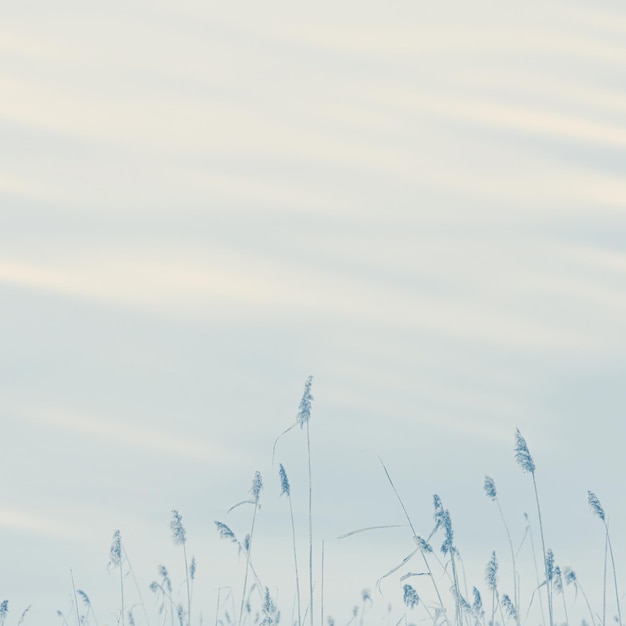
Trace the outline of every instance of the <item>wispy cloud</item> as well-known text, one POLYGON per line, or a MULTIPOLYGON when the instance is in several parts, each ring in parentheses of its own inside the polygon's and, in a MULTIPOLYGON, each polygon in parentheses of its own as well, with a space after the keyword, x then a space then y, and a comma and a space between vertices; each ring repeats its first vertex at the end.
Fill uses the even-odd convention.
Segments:
POLYGON ((236 453, 215 442, 198 437, 189 437, 173 431, 167 431, 160 426, 148 423, 144 420, 141 424, 127 420, 123 421, 108 416, 94 415, 65 408, 56 408, 52 406, 35 406, 23 401, 16 404, 14 411, 23 419, 31 420, 46 428, 50 428, 91 438, 117 446, 129 447, 194 461, 211 466, 215 466, 235 458, 236 453))
POLYGON ((3 506, 0 510, 0 527, 9 530, 15 530, 56 539, 69 540, 79 540, 88 536, 83 531, 82 526, 71 519, 56 517, 47 512, 11 508, 3 506))

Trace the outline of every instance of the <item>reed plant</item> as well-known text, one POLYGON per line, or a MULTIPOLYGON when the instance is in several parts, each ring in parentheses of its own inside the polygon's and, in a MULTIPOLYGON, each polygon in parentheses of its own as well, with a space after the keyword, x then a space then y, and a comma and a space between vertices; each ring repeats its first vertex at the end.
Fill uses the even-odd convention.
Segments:
POLYGON ((252 544, 259 505, 260 494, 263 484, 261 473, 256 470, 250 491, 252 499, 247 501, 252 503, 254 507, 253 510, 250 532, 245 541, 246 562, 240 609, 238 619, 238 626, 241 626, 242 622, 247 590, 248 576, 250 568, 250 557, 252 549, 252 544))
POLYGON ((622 621, 620 603, 620 597, 617 580, 617 576, 613 549, 612 545, 607 521, 605 512, 598 498, 594 492, 588 490, 588 504, 593 513, 602 521, 605 531, 605 552, 604 565, 603 588, 603 618, 602 623, 606 625, 606 586, 607 564, 606 554, 607 550, 610 556, 612 569, 615 596, 619 626, 622 626, 622 621))
POLYGON ((504 516, 498 496, 496 486, 493 478, 485 474, 483 485, 484 490, 488 498, 495 502, 502 522, 505 530, 509 546, 513 571, 513 603, 517 612, 519 610, 520 604, 518 574, 516 564, 515 550, 508 525, 504 516))
POLYGON ((280 438, 297 426, 304 430, 306 435, 308 483, 308 526, 309 548, 308 570, 309 576, 309 605, 307 610, 309 617, 310 625, 313 626, 314 622, 314 602, 313 553, 313 525, 312 502, 312 471, 311 454, 310 431, 310 421, 313 397, 311 390, 313 377, 310 374, 305 381, 304 390, 299 404, 295 422, 279 435, 276 439, 273 447, 272 460, 274 459, 276 447, 280 438))
POLYGON ((548 571, 548 555, 545 542, 544 529, 535 473, 536 467, 527 445, 526 441, 517 427, 515 434, 515 458, 518 464, 524 472, 530 473, 532 479, 539 524, 543 556, 547 602, 549 618, 549 626, 554 626, 553 609, 552 586, 551 578, 548 571))
POLYGON ((172 509, 172 518, 170 522, 170 528, 172 533, 172 537, 176 545, 182 545, 184 558, 185 574, 185 579, 187 594, 187 622, 188 626, 191 624, 191 586, 190 579, 193 579, 195 575, 195 559, 192 560, 192 569, 188 563, 186 544, 187 538, 185 529, 182 523, 182 515, 176 509, 172 509))
MULTIPOLYGON (((279 465, 279 473, 281 489, 280 495, 286 495, 289 505, 293 552, 295 576, 296 593, 297 613, 298 620, 296 625, 302 626, 301 604, 300 587, 297 553, 296 542, 296 535, 293 508, 291 497, 291 488, 286 471, 282 463, 279 465)), ((323 550, 322 552, 322 582, 323 580, 323 550)), ((323 597, 323 581, 322 583, 322 599, 323 597)), ((323 614, 323 603, 322 605, 322 616, 323 614)))
POLYGON ((125 626, 125 613, 124 590, 123 556, 122 551, 122 540, 120 531, 119 529, 114 531, 113 537, 109 552, 110 559, 109 566, 117 567, 119 571, 120 581, 120 598, 121 604, 120 619, 122 626, 125 626))
MULTIPOLYGON (((227 514, 241 506, 252 505, 251 517, 245 519, 246 535, 240 540, 230 526, 221 521, 214 521, 219 537, 233 543, 245 560, 244 572, 237 572, 238 585, 231 587, 222 586, 214 590, 217 601, 214 626, 276 626, 286 622, 288 626, 363 626, 382 623, 374 610, 383 592, 383 581, 387 590, 392 576, 397 579, 393 594, 402 607, 400 619, 392 623, 390 607, 383 621, 389 626, 422 623, 432 626, 532 626, 538 600, 544 626, 570 625, 573 596, 582 595, 592 626, 607 626, 607 579, 610 563, 619 626, 623 626, 614 548, 605 511, 594 492, 587 492, 587 502, 592 512, 603 523, 605 550, 602 616, 597 616, 577 576, 570 567, 558 564, 554 553, 546 544, 534 460, 519 429, 514 432, 515 460, 522 470, 531 475, 540 536, 543 571, 523 612, 519 576, 520 551, 528 537, 533 560, 535 553, 532 526, 526 514, 527 525, 519 549, 515 551, 513 538, 504 516, 493 477, 484 476, 483 491, 496 505, 499 517, 505 529, 513 574, 512 590, 506 588, 508 579, 502 577, 496 551, 489 548, 483 582, 477 586, 468 587, 464 563, 458 548, 450 511, 438 494, 433 495, 434 520, 427 522, 426 533, 420 534, 386 465, 381 461, 382 469, 399 506, 397 513, 401 523, 371 526, 346 533, 338 539, 345 539, 368 532, 394 528, 408 528, 410 545, 403 558, 380 576, 374 585, 378 593, 363 592, 352 610, 347 610, 341 621, 326 615, 324 606, 325 542, 321 543, 317 605, 314 597, 312 475, 310 428, 312 377, 307 377, 294 423, 275 440, 273 454, 279 438, 298 425, 306 436, 306 454, 308 561, 308 589, 301 587, 292 486, 282 462, 278 468, 280 497, 285 496, 288 502, 295 591, 291 605, 273 587, 264 584, 259 573, 265 576, 260 563, 254 564, 252 549, 260 527, 261 493, 264 487, 261 472, 255 471, 248 497, 228 509, 227 514), (543 619, 543 601, 547 601, 548 620, 543 619), (415 562, 419 563, 417 571, 407 569, 415 562), (478 587, 486 585, 485 596, 478 587)), ((157 626, 195 626, 203 621, 193 596, 196 562, 193 556, 188 560, 187 535, 180 512, 172 508, 169 527, 174 544, 182 547, 185 576, 180 585, 173 585, 168 568, 159 564, 157 579, 148 585, 155 597, 158 613, 157 626)), ((150 626, 146 608, 123 543, 121 531, 115 530, 109 552, 109 567, 119 574, 119 611, 115 612, 117 626, 150 626), (141 620, 125 585, 128 573, 133 575, 144 616, 141 620)), ((89 596, 75 585, 74 575, 71 569, 72 611, 58 614, 64 626, 99 626, 89 596)), ((8 603, 0 601, 0 626, 7 626, 8 603)), ((17 624, 21 624, 28 616, 26 608, 17 624)))

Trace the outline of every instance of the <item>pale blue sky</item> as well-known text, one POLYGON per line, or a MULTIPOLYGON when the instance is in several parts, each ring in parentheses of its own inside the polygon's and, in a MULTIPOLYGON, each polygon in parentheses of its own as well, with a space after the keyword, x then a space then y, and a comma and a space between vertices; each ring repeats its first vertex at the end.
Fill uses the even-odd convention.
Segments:
MULTIPOLYGON (((111 535, 119 527, 151 611, 153 600, 147 587, 162 562, 182 581, 179 553, 168 536, 170 508, 180 508, 199 567, 195 618, 213 619, 217 586, 240 586, 243 570, 232 546, 218 540, 212 521, 220 518, 245 535, 249 511, 225 511, 246 496, 255 469, 267 482, 255 545, 257 566, 289 615, 293 598, 287 509, 270 456, 275 437, 293 421, 306 375, 314 374, 312 432, 316 550, 327 542, 327 611, 345 624, 360 593, 411 550, 411 537, 404 529, 335 540, 357 527, 404 522, 376 457, 387 463, 422 534, 430 533, 435 491, 450 509, 471 585, 484 586, 483 571, 493 548, 501 554, 504 577, 507 545, 495 509, 481 491, 484 473, 494 476, 516 540, 524 534, 523 512, 533 513, 531 482, 513 463, 513 432, 520 427, 536 459, 548 538, 560 564, 573 566, 590 596, 599 591, 603 549, 602 527, 586 507, 586 489, 595 490, 609 513, 617 555, 626 553, 623 474, 626 277, 626 12, 620 3, 547 2, 397 3, 317 2, 307 8, 284 2, 238 4, 133 0, 94 5, 37 1, 4 5, 0 22, 0 294, 2 473, 0 599, 9 598, 11 625, 31 602, 30 626, 50 626, 57 608, 70 614, 71 566, 78 586, 91 596, 101 625, 114 623, 116 579, 105 572, 111 535)), ((290 473, 301 539, 305 538, 305 440, 298 430, 280 441, 277 457, 290 473)), ((382 614, 388 600, 401 609, 399 577, 387 581, 374 609, 382 614)))

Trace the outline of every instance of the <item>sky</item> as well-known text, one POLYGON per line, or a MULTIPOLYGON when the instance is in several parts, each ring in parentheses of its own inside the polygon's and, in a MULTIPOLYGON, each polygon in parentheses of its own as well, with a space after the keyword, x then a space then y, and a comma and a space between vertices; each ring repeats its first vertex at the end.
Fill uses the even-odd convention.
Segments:
MULTIPOLYGON (((485 589, 484 571, 493 549, 500 559, 502 592, 511 593, 513 579, 506 535, 495 504, 483 493, 483 475, 493 476, 518 554, 525 603, 536 585, 524 513, 529 517, 537 551, 540 542, 532 480, 514 462, 514 432, 519 427, 534 457, 545 535, 559 565, 573 567, 596 612, 601 612, 605 528, 587 507, 587 490, 595 491, 607 513, 619 580, 626 547, 626 502, 623 497, 626 315, 626 10, 621 2, 406 2, 224 3, 161 0, 4 2, 0 24, 0 475, 0 600, 9 599, 8 626, 30 605, 24 624, 74 623, 72 581, 89 595, 100 626, 119 622, 119 571, 108 565, 112 533, 119 528, 126 552, 125 587, 138 624, 145 624, 139 593, 154 626, 159 604, 148 588, 162 563, 171 571, 176 601, 185 601, 183 554, 169 531, 172 508, 182 513, 189 555, 197 558, 192 623, 214 623, 219 591, 221 610, 239 602, 246 563, 233 544, 219 538, 214 521, 224 521, 242 541, 250 529, 253 505, 229 508, 247 498, 255 471, 264 477, 250 558, 290 624, 295 595, 288 499, 280 494, 278 462, 290 477, 303 588, 308 582, 307 442, 302 428, 276 438, 295 421, 306 378, 313 375, 310 427, 315 591, 318 603, 324 583, 324 613, 347 625, 364 589, 371 591, 370 624, 395 623, 403 614, 402 585, 409 581, 425 598, 431 592, 423 577, 399 578, 424 566, 414 562, 375 585, 414 548, 412 532, 380 462, 384 462, 418 533, 426 538, 433 527, 433 493, 449 508, 469 585, 485 589), (339 539, 354 529, 400 524, 339 539)), ((580 597, 567 596, 573 622, 589 616, 580 597)))

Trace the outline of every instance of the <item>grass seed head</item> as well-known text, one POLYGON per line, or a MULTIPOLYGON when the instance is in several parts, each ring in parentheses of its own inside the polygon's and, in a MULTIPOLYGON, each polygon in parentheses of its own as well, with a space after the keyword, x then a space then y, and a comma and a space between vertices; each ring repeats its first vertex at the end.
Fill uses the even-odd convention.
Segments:
POLYGON ((113 536, 112 543, 110 549, 110 564, 117 566, 121 565, 122 555, 121 538, 121 534, 119 530, 115 530, 113 536))
POLYGON ((227 539, 235 543, 237 542, 236 536, 230 528, 225 524, 219 521, 214 521, 220 536, 223 539, 227 539))
POLYGON ((497 586, 496 579, 498 565, 495 551, 493 551, 490 559, 487 565, 486 572, 486 580, 489 587, 492 591, 495 591, 497 586))
POLYGON ((256 470, 253 480, 250 493, 253 497, 255 503, 258 503, 260 492, 263 486, 262 477, 260 472, 256 470))
POLYGON ((596 495, 592 491, 588 491, 588 503, 593 513, 599 517, 603 522, 606 520, 604 510, 600 503, 600 502, 596 495))
POLYGON ((554 575, 554 555, 552 549, 548 548, 547 550, 545 560, 546 558, 545 564, 547 580, 552 582, 554 575))
POLYGON ((483 605, 482 602, 482 598, 479 590, 475 587, 473 587, 473 600, 472 609, 474 613, 478 616, 481 614, 483 605))
POLYGON ((512 618, 516 621, 518 620, 518 614, 517 610, 508 594, 503 594, 501 601, 504 609, 508 616, 512 618))
POLYGON ((404 603, 409 609, 413 609, 418 605, 419 601, 419 597, 415 589, 409 584, 405 584, 403 587, 403 597, 404 603))
POLYGON ((281 485, 281 491, 280 495, 286 494, 290 498, 290 484, 284 467, 281 462, 279 466, 279 473, 281 485))
POLYGON ((527 445, 526 441, 519 430, 519 428, 516 428, 515 439, 515 457, 518 464, 519 464, 523 471, 534 474, 535 469, 535 465, 527 445))
POLYGON ((186 533, 184 527, 182 523, 182 515, 176 510, 172 508, 172 519, 170 522, 170 528, 172 532, 172 536, 175 544, 186 544, 186 533))
POLYGON ((311 393, 312 379, 311 375, 306 379, 303 395, 300 401, 297 417, 297 423, 303 428, 309 421, 311 413, 311 407, 313 399, 314 399, 311 393))
POLYGON ((497 493, 494 480, 489 476, 485 475, 484 482, 483 486, 486 494, 491 500, 495 500, 497 496, 497 493))

